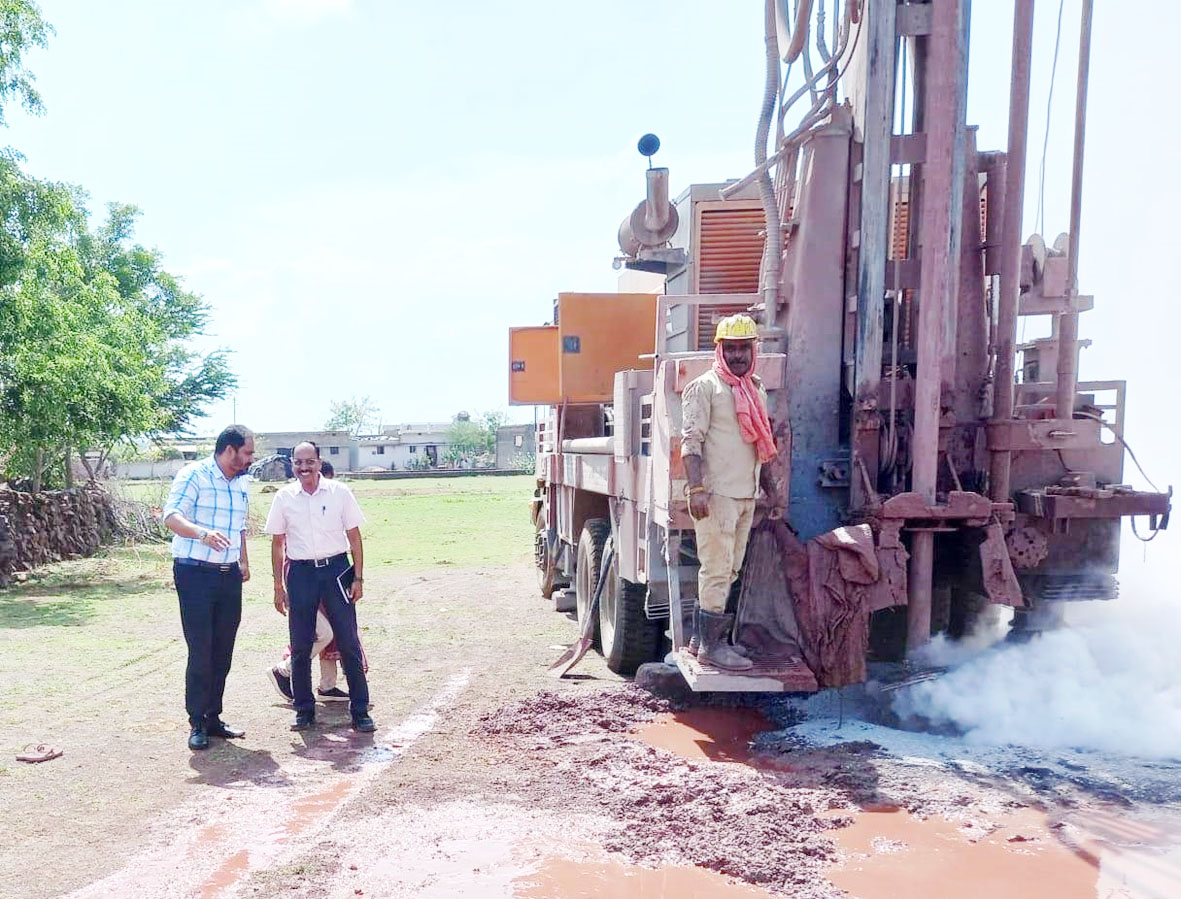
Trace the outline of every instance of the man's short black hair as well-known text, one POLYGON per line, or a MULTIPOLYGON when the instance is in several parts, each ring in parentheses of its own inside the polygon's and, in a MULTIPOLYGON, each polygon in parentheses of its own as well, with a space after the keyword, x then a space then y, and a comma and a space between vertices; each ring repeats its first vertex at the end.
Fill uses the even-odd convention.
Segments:
POLYGON ((331 462, 324 460, 321 465, 321 474, 326 477, 330 478, 334 477, 334 467, 331 462))
POLYGON ((292 454, 294 453, 294 449, 302 445, 310 445, 314 449, 317 460, 321 455, 319 446, 314 441, 308 440, 304 441, 300 441, 292 450, 292 454))
POLYGON ((238 450, 244 445, 247 439, 253 436, 251 431, 243 425, 230 425, 219 434, 215 446, 215 455, 221 455, 228 446, 238 450))

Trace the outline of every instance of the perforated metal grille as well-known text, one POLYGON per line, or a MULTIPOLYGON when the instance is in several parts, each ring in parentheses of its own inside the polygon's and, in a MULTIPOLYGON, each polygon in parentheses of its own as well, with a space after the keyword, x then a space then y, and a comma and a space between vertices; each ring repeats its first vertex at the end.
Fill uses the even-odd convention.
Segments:
MULTIPOLYGON (((703 294, 756 293, 759 286, 759 272, 763 252, 765 220, 762 209, 755 204, 731 208, 701 209, 696 258, 697 264, 697 292, 703 294)), ((746 310, 744 304, 699 307, 697 325, 698 350, 711 349, 716 324, 721 318, 746 310)))

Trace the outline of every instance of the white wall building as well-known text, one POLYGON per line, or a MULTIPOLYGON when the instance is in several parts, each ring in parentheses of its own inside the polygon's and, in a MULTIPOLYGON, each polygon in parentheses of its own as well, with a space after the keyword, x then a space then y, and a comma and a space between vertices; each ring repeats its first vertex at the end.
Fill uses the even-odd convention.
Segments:
POLYGON ((426 467, 437 467, 443 459, 449 444, 447 435, 451 423, 422 423, 389 426, 383 429, 383 435, 359 438, 357 442, 357 470, 376 468, 391 470, 403 470, 426 467))
POLYGON ((377 437, 360 437, 357 442, 357 461, 356 470, 361 471, 373 468, 391 469, 395 467, 400 468, 405 467, 396 464, 398 445, 398 436, 379 436, 377 437))

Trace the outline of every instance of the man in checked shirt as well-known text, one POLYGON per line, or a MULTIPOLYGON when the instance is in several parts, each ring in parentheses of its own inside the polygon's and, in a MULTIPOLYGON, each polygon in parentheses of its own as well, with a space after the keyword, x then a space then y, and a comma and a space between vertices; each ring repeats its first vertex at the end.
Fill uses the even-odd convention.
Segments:
POLYGON ((188 745, 191 750, 207 750, 210 735, 226 738, 243 737, 244 731, 234 729, 221 720, 224 686, 231 664, 236 634, 241 618, 243 582, 250 577, 245 534, 247 516, 248 478, 243 476, 252 463, 255 450, 252 432, 240 425, 230 425, 218 435, 213 456, 186 465, 175 477, 163 513, 164 524, 173 532, 172 551, 183 633, 188 647, 184 700, 191 728, 188 745))

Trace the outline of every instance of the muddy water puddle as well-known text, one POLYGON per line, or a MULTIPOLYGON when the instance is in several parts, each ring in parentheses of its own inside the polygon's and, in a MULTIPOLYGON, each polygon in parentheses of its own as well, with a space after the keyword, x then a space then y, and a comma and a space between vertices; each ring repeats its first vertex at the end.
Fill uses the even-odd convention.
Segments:
POLYGON ((515 879, 513 895, 519 899, 551 899, 559 896, 563 899, 663 899, 768 899, 772 894, 748 885, 731 883, 725 876, 702 868, 670 867, 650 869, 609 860, 583 862, 551 857, 543 862, 536 872, 515 879))
POLYGON ((941 899, 953 895, 960 899, 1077 899, 1096 896, 1098 873, 1094 858, 1066 847, 1052 831, 1044 814, 1029 807, 997 819, 954 822, 938 817, 918 818, 901 809, 885 807, 855 811, 852 825, 832 832, 832 836, 848 858, 829 871, 830 882, 859 899, 941 899))
MULTIPOLYGON (((832 884, 859 899, 944 899, 951 894, 960 899, 1027 899, 1071 899, 1102 896, 1123 899, 1175 899, 1181 895, 1181 860, 1177 854, 1178 835, 1131 820, 1126 812, 1076 814, 1062 822, 1052 822, 1038 809, 1024 808, 1005 814, 966 814, 962 820, 951 821, 937 815, 923 819, 893 805, 834 810, 832 817, 853 816, 853 824, 829 832, 845 859, 827 872, 832 884)), ((700 708, 659 715, 633 733, 632 738, 691 760, 742 764, 779 771, 784 783, 793 780, 791 767, 771 757, 751 753, 750 744, 757 734, 774 726, 756 710, 700 708)), ((615 882, 630 889, 633 882, 647 887, 654 898, 665 895, 655 872, 625 867, 612 876, 630 878, 615 882)), ((716 876, 704 870, 689 873, 716 876)))
POLYGON ((213 899, 236 885, 240 879, 247 874, 249 867, 249 851, 244 849, 238 851, 223 863, 213 875, 202 886, 200 896, 204 899, 213 899))
POLYGON ((773 725, 757 710, 746 708, 695 708, 677 712, 660 714, 634 732, 633 737, 649 745, 666 750, 686 759, 753 764, 761 764, 763 759, 752 757, 749 744, 758 733, 772 729, 773 725))

